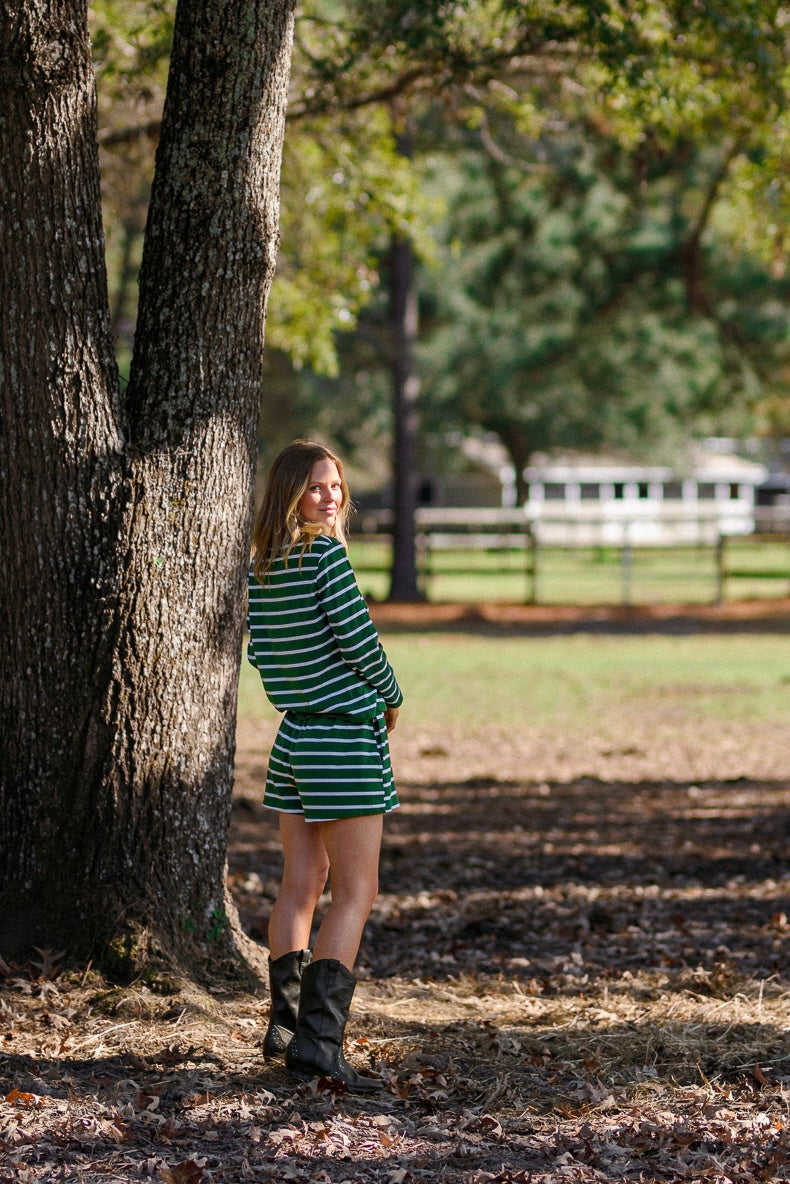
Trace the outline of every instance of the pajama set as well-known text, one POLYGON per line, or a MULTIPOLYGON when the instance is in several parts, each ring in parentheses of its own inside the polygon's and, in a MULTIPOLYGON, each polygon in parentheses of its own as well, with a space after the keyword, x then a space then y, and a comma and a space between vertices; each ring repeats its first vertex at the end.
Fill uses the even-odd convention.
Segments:
POLYGON ((318 536, 303 553, 297 547, 287 559, 278 555, 260 585, 251 569, 249 577, 248 658, 260 671, 266 695, 276 709, 285 713, 271 753, 263 805, 285 812, 304 814, 306 821, 322 821, 387 812, 399 806, 392 773, 384 712, 385 706, 400 707, 402 694, 369 615, 342 543, 328 536, 318 536))

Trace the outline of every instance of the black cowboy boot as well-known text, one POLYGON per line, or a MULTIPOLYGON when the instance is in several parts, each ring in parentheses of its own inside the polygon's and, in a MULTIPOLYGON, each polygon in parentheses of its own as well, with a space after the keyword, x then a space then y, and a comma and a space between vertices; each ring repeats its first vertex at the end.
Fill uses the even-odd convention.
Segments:
POLYGON ((383 1081, 361 1075, 348 1064, 343 1054, 343 1036, 356 983, 354 977, 344 965, 335 959, 319 959, 305 968, 302 979, 296 1031, 286 1050, 286 1067, 298 1078, 305 1080, 318 1076, 326 1076, 342 1082, 350 1091, 360 1093, 376 1091, 383 1088, 383 1081))
POLYGON ((271 1002, 269 1025, 263 1041, 264 1057, 282 1057, 294 1033, 296 1026, 303 969, 311 960, 310 950, 301 950, 287 953, 273 960, 269 957, 269 975, 271 1002))

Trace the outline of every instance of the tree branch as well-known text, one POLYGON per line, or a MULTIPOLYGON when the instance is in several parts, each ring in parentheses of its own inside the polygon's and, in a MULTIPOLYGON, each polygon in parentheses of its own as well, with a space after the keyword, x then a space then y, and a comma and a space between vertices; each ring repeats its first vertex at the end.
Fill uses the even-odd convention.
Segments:
POLYGON ((708 224, 722 185, 726 178, 733 160, 740 154, 746 144, 744 138, 738 138, 731 143, 710 180, 699 212, 680 248, 680 252, 684 281, 689 307, 718 323, 714 309, 704 286, 705 272, 701 247, 702 237, 708 224))
POLYGON ((344 97, 335 90, 328 90, 301 104, 289 104, 288 119, 295 120, 342 111, 350 111, 381 103, 388 103, 412 89, 440 91, 446 85, 465 85, 473 78, 484 78, 493 71, 506 66, 510 74, 547 74, 553 58, 557 64, 555 72, 572 60, 578 61, 586 55, 578 43, 569 41, 565 46, 547 42, 543 45, 533 45, 528 51, 521 47, 513 47, 475 58, 449 57, 444 62, 428 61, 399 73, 387 83, 356 95, 344 97))
POLYGON ((105 128, 99 132, 98 140, 100 147, 107 148, 145 138, 157 141, 161 128, 161 118, 148 120, 143 123, 130 125, 122 128, 105 128))

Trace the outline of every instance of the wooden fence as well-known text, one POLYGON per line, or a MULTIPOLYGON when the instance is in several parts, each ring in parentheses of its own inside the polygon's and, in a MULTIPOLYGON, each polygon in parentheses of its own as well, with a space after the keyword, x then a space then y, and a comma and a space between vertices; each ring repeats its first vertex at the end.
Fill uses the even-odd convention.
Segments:
MULTIPOLYGON (((701 555, 707 556, 705 579, 710 590, 705 599, 721 604, 741 584, 771 581, 774 594, 790 595, 790 524, 786 515, 773 517, 768 529, 749 535, 724 535, 711 517, 701 518, 691 541, 686 529, 683 543, 649 545, 633 541, 626 521, 618 543, 595 541, 595 521, 587 517, 585 533, 578 532, 578 520, 552 517, 553 528, 565 521, 572 527, 567 545, 545 540, 541 522, 531 522, 521 510, 465 508, 422 508, 418 511, 416 539, 419 588, 429 600, 438 580, 453 576, 470 577, 480 581, 480 600, 486 598, 486 583, 491 577, 519 575, 525 603, 535 604, 552 601, 543 578, 558 552, 585 551, 618 559, 618 602, 626 606, 639 600, 635 590, 640 569, 649 562, 655 566, 658 552, 672 553, 676 569, 687 555, 689 571, 699 568, 701 555), (770 556, 770 564, 760 560, 770 556)), ((392 517, 386 512, 359 514, 353 529, 354 540, 391 543, 392 517)), ((388 561, 369 562, 358 545, 354 562, 359 573, 388 571, 388 561)), ((580 594, 579 603, 590 602, 589 597, 580 594)), ((556 539, 556 528, 549 538, 556 539)))

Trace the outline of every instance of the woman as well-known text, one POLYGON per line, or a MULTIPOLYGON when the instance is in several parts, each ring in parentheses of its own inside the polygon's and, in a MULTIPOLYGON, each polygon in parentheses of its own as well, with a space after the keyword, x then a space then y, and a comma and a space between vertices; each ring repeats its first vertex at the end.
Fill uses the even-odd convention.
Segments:
POLYGON ((271 1018, 264 1042, 265 1055, 285 1055, 287 1067, 302 1080, 317 1075, 333 1076, 358 1093, 382 1087, 380 1081, 358 1074, 344 1059, 341 1043, 356 982, 352 972, 366 921, 378 890, 378 870, 383 815, 399 805, 392 776, 387 735, 394 728, 403 696, 371 621, 346 554, 345 528, 351 502, 340 459, 320 444, 298 440, 275 458, 255 524, 253 561, 249 581, 249 659, 260 671, 267 697, 284 715, 270 758, 263 804, 278 811, 284 858, 283 877, 269 923, 271 1018), (311 960, 308 944, 315 907, 330 875, 331 902, 319 930, 311 960))

